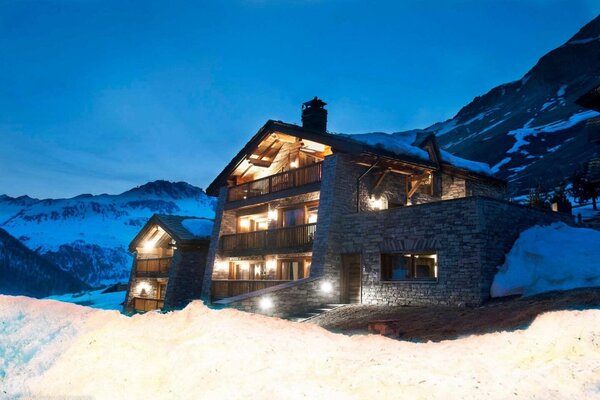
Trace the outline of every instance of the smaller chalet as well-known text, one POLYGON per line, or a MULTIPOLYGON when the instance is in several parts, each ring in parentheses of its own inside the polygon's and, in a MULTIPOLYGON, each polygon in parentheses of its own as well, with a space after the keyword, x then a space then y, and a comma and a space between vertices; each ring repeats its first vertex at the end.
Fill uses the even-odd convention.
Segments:
POLYGON ((214 220, 203 218, 167 215, 153 215, 129 245, 129 251, 133 253, 134 259, 126 298, 125 309, 129 312, 143 312, 158 309, 167 309, 183 307, 192 300, 200 297, 207 254, 214 220))

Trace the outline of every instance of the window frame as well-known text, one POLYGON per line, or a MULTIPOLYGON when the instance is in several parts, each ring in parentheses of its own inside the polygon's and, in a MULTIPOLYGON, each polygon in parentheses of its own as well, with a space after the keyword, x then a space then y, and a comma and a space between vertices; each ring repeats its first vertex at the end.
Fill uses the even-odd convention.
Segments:
POLYGON ((418 283, 437 283, 439 280, 439 253, 434 250, 423 250, 419 251, 399 251, 380 253, 380 262, 379 281, 385 283, 409 282, 418 283), (393 265, 386 267, 384 265, 384 257, 406 256, 410 255, 411 264, 409 267, 411 271, 416 267, 415 260, 419 258, 413 256, 435 256, 433 268, 434 268, 434 277, 412 277, 400 279, 392 279, 393 273, 393 265), (384 273, 385 268, 391 268, 389 272, 384 273))

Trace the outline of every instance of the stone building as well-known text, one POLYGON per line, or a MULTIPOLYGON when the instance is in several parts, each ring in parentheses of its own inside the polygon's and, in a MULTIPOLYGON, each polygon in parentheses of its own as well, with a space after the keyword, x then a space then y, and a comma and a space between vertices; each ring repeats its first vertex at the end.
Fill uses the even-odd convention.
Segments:
POLYGON ((207 189, 207 193, 218 197, 216 216, 202 288, 203 298, 217 304, 276 315, 287 315, 329 303, 357 303, 403 305, 429 304, 476 305, 488 298, 493 275, 521 231, 531 226, 571 218, 560 214, 530 209, 504 200, 506 182, 493 176, 487 165, 458 158, 440 149, 433 134, 419 133, 347 135, 328 133, 325 103, 316 98, 302 106, 302 126, 269 120, 222 171, 207 189))
POLYGON ((192 300, 200 297, 208 249, 214 220, 204 218, 164 215, 154 215, 139 232, 129 246, 129 251, 135 254, 126 297, 125 308, 128 312, 142 312, 157 309, 181 308, 192 300))

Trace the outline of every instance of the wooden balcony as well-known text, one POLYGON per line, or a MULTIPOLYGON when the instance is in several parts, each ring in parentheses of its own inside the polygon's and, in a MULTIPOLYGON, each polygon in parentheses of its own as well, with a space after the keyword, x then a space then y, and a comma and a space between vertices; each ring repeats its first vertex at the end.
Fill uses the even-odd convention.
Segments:
POLYGON ((168 276, 168 272, 170 268, 172 260, 172 257, 162 257, 164 258, 142 259, 137 259, 135 264, 135 268, 136 276, 163 277, 168 276))
POLYGON ((215 301, 226 298, 248 293, 274 286, 284 283, 289 281, 281 280, 212 280, 211 292, 212 300, 215 301))
POLYGON ((290 227, 236 234, 221 236, 221 250, 223 254, 227 254, 245 252, 268 252, 283 249, 294 249, 308 251, 314 240, 316 229, 316 223, 312 223, 290 227))
POLYGON ((133 297, 133 307, 135 311, 143 312, 155 310, 163 308, 164 304, 164 300, 160 299, 147 298, 137 297, 133 297))
POLYGON ((230 202, 252 198, 293 188, 299 187, 313 183, 321 182, 322 178, 322 161, 308 166, 295 169, 273 175, 229 188, 227 201, 230 202))

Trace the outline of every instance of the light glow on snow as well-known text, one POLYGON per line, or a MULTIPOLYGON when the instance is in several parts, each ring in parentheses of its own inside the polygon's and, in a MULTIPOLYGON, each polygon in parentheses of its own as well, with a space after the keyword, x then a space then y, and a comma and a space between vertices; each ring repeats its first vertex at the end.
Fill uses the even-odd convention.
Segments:
POLYGON ((564 290, 582 287, 600 286, 600 231, 587 228, 575 228, 562 223, 556 223, 545 227, 535 226, 523 232, 513 246, 495 277, 491 289, 492 298, 518 294, 530 295, 555 290, 564 290))
POLYGON ((541 315, 525 330, 493 333, 437 343, 417 343, 398 341, 379 336, 349 336, 332 333, 314 325, 287 321, 233 310, 210 310, 197 301, 180 311, 163 314, 153 312, 128 318, 115 311, 98 310, 64 303, 19 297, 0 296, 0 392, 9 398, 88 396, 95 399, 236 399, 240 398, 287 399, 504 399, 508 398, 567 399, 597 398, 600 379, 600 310, 554 312, 541 315))

